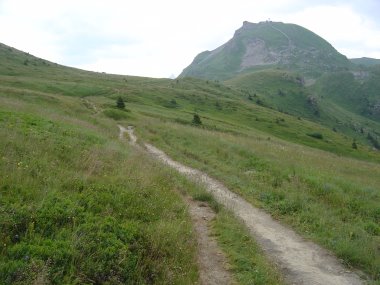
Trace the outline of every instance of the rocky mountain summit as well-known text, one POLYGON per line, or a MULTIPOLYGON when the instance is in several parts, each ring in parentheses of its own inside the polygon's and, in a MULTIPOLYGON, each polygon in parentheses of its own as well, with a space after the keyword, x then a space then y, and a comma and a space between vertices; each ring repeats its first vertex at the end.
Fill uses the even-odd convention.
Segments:
POLYGON ((245 21, 242 27, 237 30, 231 40, 214 50, 200 53, 188 67, 184 69, 180 77, 189 76, 204 78, 225 80, 243 72, 276 67, 300 72, 309 77, 317 77, 327 71, 342 71, 348 69, 352 63, 345 56, 336 51, 334 47, 322 38, 310 31, 298 25, 285 23, 268 21, 256 23, 252 23, 245 21))

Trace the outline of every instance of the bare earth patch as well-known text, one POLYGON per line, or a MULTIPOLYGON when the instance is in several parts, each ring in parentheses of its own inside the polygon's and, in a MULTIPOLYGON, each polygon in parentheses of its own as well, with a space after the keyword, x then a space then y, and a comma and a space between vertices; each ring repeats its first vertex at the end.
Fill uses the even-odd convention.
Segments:
POLYGON ((215 239, 210 235, 209 224, 214 219, 215 215, 214 211, 205 203, 197 201, 194 201, 190 198, 185 198, 189 207, 189 212, 191 216, 196 234, 198 245, 198 261, 200 273, 200 283, 206 285, 223 285, 232 284, 232 280, 230 272, 227 269, 228 266, 226 258, 219 248, 215 239))

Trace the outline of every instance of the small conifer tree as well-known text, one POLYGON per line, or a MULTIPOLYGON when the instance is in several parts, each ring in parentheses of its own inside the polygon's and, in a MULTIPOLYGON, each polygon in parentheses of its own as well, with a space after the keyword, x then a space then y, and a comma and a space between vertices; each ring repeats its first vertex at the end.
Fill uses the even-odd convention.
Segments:
POLYGON ((121 109, 125 109, 125 104, 123 99, 121 98, 123 97, 118 97, 116 104, 117 108, 121 109))
POLYGON ((354 140, 353 139, 352 146, 353 149, 357 149, 358 148, 357 145, 356 141, 354 140))

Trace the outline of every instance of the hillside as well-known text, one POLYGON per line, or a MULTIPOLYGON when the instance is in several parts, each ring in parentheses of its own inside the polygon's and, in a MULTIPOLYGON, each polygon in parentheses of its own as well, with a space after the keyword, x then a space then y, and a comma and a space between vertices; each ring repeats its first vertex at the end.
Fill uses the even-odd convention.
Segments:
MULTIPOLYGON (((182 193, 212 205, 216 212, 215 220, 209 224, 210 232, 227 255, 233 277, 240 284, 282 284, 281 271, 268 261, 240 222, 213 200, 200 185, 191 183, 135 148, 120 141, 117 125, 134 125, 139 138, 161 148, 178 161, 206 172, 223 183, 250 203, 263 209, 307 238, 329 249, 351 267, 363 270, 374 283, 380 277, 379 242, 379 153, 369 146, 365 137, 361 140, 313 120, 305 116, 292 115, 264 105, 277 103, 266 98, 265 89, 278 95, 279 88, 287 96, 306 98, 311 91, 297 77, 297 73, 284 73, 276 69, 255 74, 256 97, 245 89, 210 80, 187 78, 173 80, 114 75, 84 71, 55 64, 1 44, 0 49, 0 139, 1 144, 0 175, 1 206, 0 217, 0 284, 24 284, 38 281, 55 284, 96 283, 122 284, 135 282, 143 284, 196 284, 199 277, 195 232, 186 206, 181 197, 182 193), (116 100, 120 97, 125 101, 126 110, 115 108, 116 100), (201 125, 192 124, 194 113, 200 114, 201 125), (264 80, 277 81, 278 85, 258 84, 264 80)), ((348 113, 335 104, 325 104, 333 108, 342 117, 348 113)), ((295 105, 293 101, 295 111, 305 106, 295 105)), ((250 83, 241 74, 243 82, 250 83)))
POLYGON ((380 63, 380 59, 371 58, 363 57, 361 58, 354 58, 350 59, 351 62, 357 65, 365 66, 369 67, 367 66, 379 65, 380 63))
POLYGON ((300 26, 292 24, 286 24, 279 22, 266 21, 257 23, 244 22, 243 26, 235 32, 233 38, 223 45, 211 51, 205 51, 196 56, 193 62, 183 70, 179 77, 183 77, 188 76, 209 79, 214 79, 223 80, 231 78, 238 74, 250 71, 276 67, 284 69, 289 69, 300 72, 309 77, 316 77, 327 71, 338 71, 347 69, 351 63, 347 58, 339 53, 326 41, 312 32, 300 26))
POLYGON ((296 73, 288 72, 276 69, 266 69, 266 70, 249 73, 244 73, 226 81, 225 84, 239 88, 240 88, 246 92, 249 99, 264 106, 270 107, 282 112, 284 112, 303 117, 309 117, 313 120, 315 110, 313 105, 307 103, 307 99, 312 95, 304 85, 304 79, 296 73))
POLYGON ((90 102, 81 97, 104 89, 95 87, 96 74, 57 65, 2 45, 0 49, 0 165, 1 180, 0 185, 0 284, 123 284, 155 282, 193 283, 197 278, 197 268, 194 262, 195 248, 190 219, 185 210, 185 206, 175 189, 185 187, 183 183, 167 171, 154 164, 150 158, 119 142, 114 121, 99 113, 90 102), (170 242, 170 246, 159 243, 163 235, 170 242))
POLYGON ((374 120, 380 123, 380 65, 375 65, 360 71, 332 73, 323 75, 317 82, 314 90, 318 90, 318 94, 354 113, 374 120))
POLYGON ((311 85, 298 73, 274 69, 268 69, 239 75, 225 82, 229 87, 240 88, 250 101, 279 111, 283 113, 305 118, 323 125, 374 146, 378 147, 377 143, 367 138, 372 136, 377 142, 380 132, 380 123, 379 110, 380 96, 378 83, 380 81, 378 68, 374 66, 360 71, 327 73, 322 76, 311 85))

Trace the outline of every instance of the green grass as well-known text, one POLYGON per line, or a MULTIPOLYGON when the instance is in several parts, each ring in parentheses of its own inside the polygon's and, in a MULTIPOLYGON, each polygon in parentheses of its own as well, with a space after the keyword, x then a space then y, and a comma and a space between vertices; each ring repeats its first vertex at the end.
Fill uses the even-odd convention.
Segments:
POLYGON ((104 115, 117 121, 124 120, 129 118, 128 113, 127 115, 126 111, 122 110, 107 108, 109 109, 107 109, 103 111, 104 115))
POLYGON ((350 72, 342 72, 324 75, 317 83, 314 88, 315 92, 322 96, 325 100, 334 102, 355 114, 361 115, 372 120, 379 121, 380 117, 380 113, 375 106, 379 99, 378 90, 380 86, 379 82, 380 76, 380 68, 375 66, 376 67, 370 67, 365 70, 361 70, 363 77, 356 79, 354 75, 350 72))
POLYGON ((286 222, 306 237, 310 238, 333 251, 349 265, 365 270, 374 280, 379 279, 380 269, 379 250, 377 246, 379 241, 379 204, 380 196, 378 187, 380 174, 378 164, 342 157, 329 153, 275 139, 268 140, 264 136, 249 132, 239 135, 207 130, 200 128, 180 126, 172 123, 154 123, 150 120, 148 125, 144 125, 139 133, 167 152, 176 159, 206 172, 222 181, 233 191, 239 194, 252 203, 269 211, 273 216, 286 222))
POLYGON ((311 93, 302 84, 302 76, 295 73, 273 69, 275 70, 268 70, 260 71, 239 75, 225 82, 228 85, 243 89, 247 93, 251 96, 252 101, 257 102, 257 100, 261 100, 263 105, 271 107, 281 112, 289 113, 298 116, 310 118, 315 118, 314 109, 307 101, 307 100, 311 93))
POLYGON ((239 284, 269 284, 285 284, 280 275, 278 268, 263 257, 264 254, 252 238, 247 232, 247 229, 230 213, 223 209, 217 216, 213 223, 213 231, 221 247, 226 253, 230 262, 232 271, 239 284))
MULTIPOLYGON (((0 172, 2 176, 0 183, 1 206, 0 217, 0 283, 9 284, 94 284, 194 284, 198 278, 195 257, 196 248, 191 223, 182 200, 176 193, 176 189, 183 186, 180 182, 145 155, 117 141, 117 126, 111 121, 99 118, 103 123, 94 124, 78 119, 72 125, 72 117, 77 110, 61 108, 60 102, 48 103, 67 115, 59 118, 40 116, 47 104, 42 105, 40 100, 33 104, 8 98, 8 106, 2 104, 0 111, 0 172), (18 110, 28 109, 28 112, 14 110, 16 105, 18 110), (41 113, 33 113, 33 108, 41 113)), ((73 100, 74 104, 81 101, 73 100)), ((89 121, 96 119, 88 117, 89 121)))

